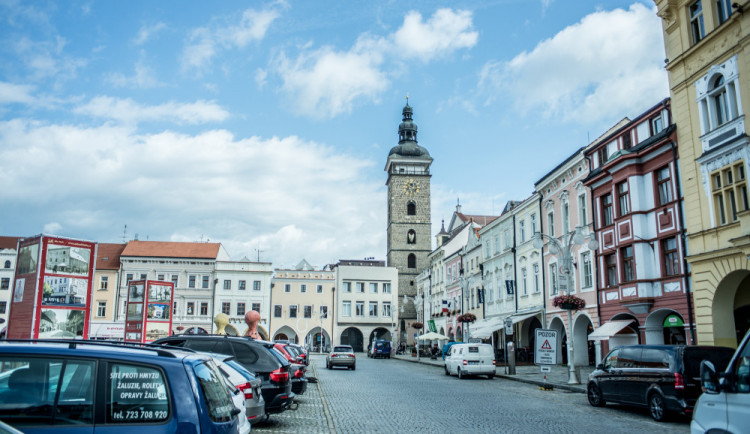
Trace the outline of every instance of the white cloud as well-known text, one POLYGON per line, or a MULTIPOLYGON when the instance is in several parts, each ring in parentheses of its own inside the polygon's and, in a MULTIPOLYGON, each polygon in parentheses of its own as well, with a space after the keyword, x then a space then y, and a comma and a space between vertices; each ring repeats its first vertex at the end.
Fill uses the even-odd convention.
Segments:
POLYGON ((338 50, 329 46, 313 49, 307 46, 294 58, 290 58, 283 52, 278 55, 271 68, 281 77, 283 90, 292 97, 293 108, 301 113, 312 117, 327 118, 351 111, 354 105, 360 100, 377 101, 379 95, 389 87, 391 78, 387 63, 414 58, 425 62, 448 55, 460 49, 473 47, 477 40, 477 32, 472 31, 472 17, 471 12, 440 9, 424 23, 420 14, 413 12, 407 14, 401 27, 394 33, 381 38, 363 33, 349 50, 338 50))
POLYGON ((67 43, 66 39, 56 35, 55 37, 44 41, 33 41, 25 37, 17 41, 14 48, 20 59, 32 72, 32 78, 53 78, 56 80, 64 80, 71 79, 76 77, 79 69, 87 65, 88 61, 85 59, 71 56, 64 53, 64 48, 67 43))
POLYGON ((279 17, 279 12, 272 10, 256 11, 252 9, 248 9, 243 12, 239 22, 231 23, 229 18, 214 19, 209 26, 195 29, 191 32, 188 42, 183 50, 181 62, 183 70, 190 70, 200 73, 207 69, 213 59, 220 51, 235 48, 245 48, 250 42, 262 40, 273 22, 279 17))
POLYGON ((96 117, 110 119, 129 124, 152 121, 162 121, 175 122, 179 124, 200 124, 210 122, 222 122, 230 116, 229 112, 214 102, 199 100, 193 103, 185 103, 169 102, 157 105, 141 105, 129 98, 122 99, 106 96, 98 96, 93 98, 88 102, 74 109, 75 113, 96 117))
POLYGON ((0 81, 0 105, 17 103, 26 104, 33 104, 36 100, 31 94, 35 87, 28 85, 21 85, 0 81))
POLYGON ((122 87, 144 89, 158 87, 163 85, 154 76, 153 70, 145 64, 143 60, 139 60, 135 65, 133 75, 127 76, 121 73, 115 73, 109 74, 105 79, 115 87, 122 87))
POLYGON ((403 25, 394 33, 393 38, 395 45, 395 52, 406 57, 415 57, 427 62, 436 57, 444 56, 460 49, 473 47, 478 42, 478 32, 472 30, 472 13, 468 11, 453 11, 449 9, 440 9, 428 20, 423 23, 421 14, 415 11, 408 13, 404 19, 403 25))
POLYGON ((42 232, 46 234, 58 234, 62 233, 62 225, 57 222, 51 222, 44 225, 43 228, 42 232))
POLYGON ((479 94, 488 95, 487 103, 510 96, 516 109, 524 113, 536 112, 548 118, 555 117, 565 121, 589 122, 645 108, 668 95, 667 75, 663 68, 664 51, 660 19, 656 15, 654 10, 636 2, 627 10, 599 11, 584 17, 580 22, 566 28, 552 38, 541 42, 530 52, 523 52, 508 62, 489 61, 480 73, 479 94))
POLYGON ((7 225, 36 234, 45 225, 57 232, 64 229, 66 235, 106 242, 118 241, 124 224, 141 239, 197 241, 201 238, 224 243, 232 256, 251 256, 258 245, 263 250, 262 259, 273 261, 275 265, 297 263, 299 252, 306 252, 310 261, 321 265, 341 258, 379 255, 385 248, 384 189, 380 178, 368 180, 361 177, 374 163, 338 153, 333 148, 291 137, 262 139, 258 137, 237 138, 225 130, 213 130, 191 135, 168 131, 158 134, 138 134, 134 128, 108 125, 91 128, 69 125, 58 125, 18 119, 0 123, 0 184, 0 200, 6 207, 25 210, 9 218, 7 225))
POLYGON ((135 45, 142 45, 152 38, 155 35, 162 30, 166 28, 166 24, 162 22, 159 22, 154 24, 148 25, 142 25, 134 41, 135 45))

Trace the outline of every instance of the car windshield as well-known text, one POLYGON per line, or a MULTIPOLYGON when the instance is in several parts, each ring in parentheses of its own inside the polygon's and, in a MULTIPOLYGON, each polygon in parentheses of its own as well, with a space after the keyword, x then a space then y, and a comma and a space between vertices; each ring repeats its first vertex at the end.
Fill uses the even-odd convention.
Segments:
POLYGON ((336 346, 335 348, 334 346, 333 352, 353 352, 352 347, 346 346, 336 346))

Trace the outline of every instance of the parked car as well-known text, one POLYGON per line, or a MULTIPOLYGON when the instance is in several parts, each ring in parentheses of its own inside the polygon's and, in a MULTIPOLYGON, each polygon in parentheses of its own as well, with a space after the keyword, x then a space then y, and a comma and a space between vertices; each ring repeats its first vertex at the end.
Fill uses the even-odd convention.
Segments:
POLYGON ((307 349, 303 346, 294 343, 290 343, 286 346, 287 350, 291 350, 295 351, 297 363, 307 366, 309 365, 309 358, 307 349))
POLYGON ((290 365, 290 373, 292 385, 292 392, 296 395, 300 395, 304 394, 307 388, 308 381, 305 375, 306 369, 306 365, 298 363, 297 360, 289 351, 293 351, 289 346, 289 344, 275 343, 274 346, 274 350, 278 352, 290 365))
MULTIPOLYGON (((246 400, 242 391, 235 387, 227 377, 224 377, 223 380, 230 392, 235 407, 239 410, 238 419, 238 434, 249 434, 251 430, 251 426, 247 418, 245 403, 246 400)), ((217 359, 213 359, 216 363, 217 359)))
POLYGON ((72 340, 55 340, 17 341, 0 341, 0 420, 27 433, 55 431, 69 433, 95 432, 128 433, 138 430, 153 433, 170 433, 189 430, 197 432, 237 433, 240 411, 235 407, 230 392, 213 360, 207 355, 148 346, 129 346, 107 342, 72 340))
POLYGON ((390 358, 391 352, 391 348, 390 341, 383 340, 379 339, 374 342, 370 348, 368 352, 368 357, 375 358, 390 358))
POLYGON ((352 347, 348 345, 338 345, 333 347, 332 351, 326 355, 326 364, 327 370, 337 366, 343 366, 354 371, 356 368, 356 357, 352 347))
POLYGON ((450 351, 446 356, 444 364, 445 374, 448 375, 456 374, 460 380, 468 375, 485 375, 490 379, 494 378, 496 372, 496 368, 493 349, 491 345, 478 343, 467 344, 463 343, 459 343, 451 346, 450 351))
POLYGON ((264 419, 266 415, 265 408, 265 402, 261 391, 262 381, 236 361, 233 356, 218 354, 210 354, 214 359, 219 369, 228 381, 238 390, 242 393, 244 399, 245 415, 247 420, 252 424, 264 419))
POLYGON ((747 432, 750 426, 750 331, 748 331, 724 372, 711 361, 702 361, 700 371, 701 381, 704 391, 695 405, 691 426, 691 433, 720 432, 730 432, 734 433, 747 432))
POLYGON ((588 402, 593 406, 603 406, 607 402, 615 402, 628 405, 647 407, 653 419, 662 422, 670 413, 691 414, 696 401, 701 393, 700 384, 700 363, 707 359, 722 369, 726 368, 734 352, 732 348, 703 346, 661 345, 634 345, 619 347, 609 352, 602 363, 589 376, 587 387, 588 402))
POLYGON ((282 412, 289 408, 293 404, 294 394, 291 389, 290 372, 290 364, 282 358, 276 356, 273 351, 273 343, 244 337, 235 337, 223 335, 176 335, 155 340, 155 344, 184 347, 203 352, 226 354, 234 356, 236 361, 262 380, 262 392, 266 405, 266 413, 272 414, 282 412))

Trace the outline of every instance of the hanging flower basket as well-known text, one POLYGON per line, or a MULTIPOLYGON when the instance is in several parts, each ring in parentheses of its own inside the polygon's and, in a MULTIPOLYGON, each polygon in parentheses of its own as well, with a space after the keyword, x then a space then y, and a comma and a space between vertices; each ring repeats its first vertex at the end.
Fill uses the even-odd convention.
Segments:
POLYGON ((461 315, 456 319, 460 322, 465 323, 472 323, 477 320, 476 319, 476 315, 472 313, 467 313, 465 314, 461 315))
POLYGON ((553 306, 566 310, 580 310, 584 308, 586 304, 584 300, 580 298, 573 295, 562 295, 556 296, 553 300, 553 306))
POLYGON ((423 324, 420 322, 416 322, 412 323, 411 327, 417 330, 419 330, 423 328, 423 324))

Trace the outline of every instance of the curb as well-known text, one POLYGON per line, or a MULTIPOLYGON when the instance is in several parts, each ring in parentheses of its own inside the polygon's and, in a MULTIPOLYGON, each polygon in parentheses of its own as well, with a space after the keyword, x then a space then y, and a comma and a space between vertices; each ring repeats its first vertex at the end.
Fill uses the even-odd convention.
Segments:
MULTIPOLYGON (((535 385, 542 388, 546 385, 548 387, 550 386, 554 389, 558 389, 572 392, 585 394, 586 392, 584 388, 564 384, 560 384, 529 379, 517 377, 505 374, 496 374, 496 377, 518 382, 535 385)), ((437 367, 443 366, 431 363, 424 363, 420 360, 413 359, 399 358, 394 357, 394 359, 403 361, 437 367)))

